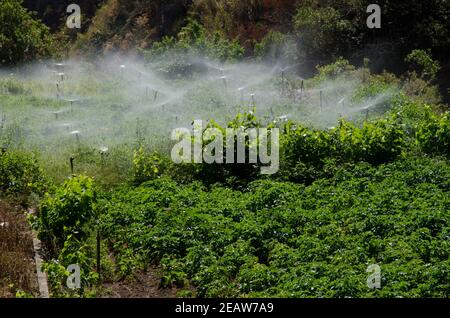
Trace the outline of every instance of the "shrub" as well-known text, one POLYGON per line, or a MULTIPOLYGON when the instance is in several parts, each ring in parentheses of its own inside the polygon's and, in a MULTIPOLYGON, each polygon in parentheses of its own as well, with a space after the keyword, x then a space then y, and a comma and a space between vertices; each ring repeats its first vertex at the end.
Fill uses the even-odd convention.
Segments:
POLYGON ((405 62, 410 64, 413 70, 419 74, 423 78, 428 80, 432 80, 436 79, 437 74, 440 69, 440 63, 432 59, 430 51, 426 51, 418 49, 411 51, 411 53, 405 58, 405 62))
POLYGON ((40 194, 46 187, 47 182, 43 175, 43 171, 38 163, 37 159, 34 155, 17 151, 8 150, 2 154, 0 149, 0 196, 6 195, 23 196, 27 196, 33 193, 40 194))
POLYGON ((155 152, 152 154, 147 154, 142 146, 137 150, 136 149, 134 153, 133 164, 133 183, 138 184, 155 179, 159 177, 164 173, 167 168, 168 164, 168 159, 162 158, 159 154, 155 152))
POLYGON ((0 64, 7 65, 15 64, 19 62, 28 61, 36 58, 49 56, 53 50, 54 44, 48 28, 44 24, 39 21, 34 19, 32 15, 21 5, 22 0, 2 0, 0 3, 0 58, 0 64))
POLYGON ((291 35, 285 34, 275 31, 270 31, 261 41, 255 44, 254 48, 254 52, 255 56, 268 61, 272 62, 282 60, 285 62, 293 62, 297 60, 297 50, 295 42, 291 35))
POLYGON ((423 151, 429 154, 437 154, 450 155, 450 115, 447 111, 447 113, 441 116, 437 115, 431 115, 427 121, 423 121, 420 125, 417 134, 417 141, 423 151))
POLYGON ((190 64, 185 60, 189 54, 198 55, 222 61, 230 61, 238 59, 243 56, 244 50, 237 40, 230 40, 226 38, 224 34, 219 31, 209 32, 197 21, 190 19, 187 25, 181 29, 176 38, 172 37, 164 37, 161 42, 155 42, 151 50, 144 54, 149 58, 162 58, 167 59, 167 54, 182 64, 190 64))
POLYGON ((73 235, 74 238, 79 239, 86 237, 89 231, 85 227, 94 217, 96 208, 97 192, 94 186, 93 179, 82 176, 78 176, 65 181, 63 185, 54 189, 51 194, 47 193, 45 197, 42 201, 39 208, 39 218, 38 225, 40 238, 49 242, 53 242, 55 248, 61 248, 69 235, 73 235))

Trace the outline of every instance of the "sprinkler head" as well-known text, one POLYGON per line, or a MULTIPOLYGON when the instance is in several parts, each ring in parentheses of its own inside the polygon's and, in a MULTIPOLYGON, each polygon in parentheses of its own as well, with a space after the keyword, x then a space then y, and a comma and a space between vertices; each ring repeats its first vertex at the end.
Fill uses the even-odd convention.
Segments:
POLYGON ((62 111, 57 111, 53 112, 53 113, 55 117, 55 119, 58 119, 58 117, 61 112, 62 111))
POLYGON ((99 150, 101 154, 104 154, 108 152, 110 150, 106 147, 101 147, 99 150))

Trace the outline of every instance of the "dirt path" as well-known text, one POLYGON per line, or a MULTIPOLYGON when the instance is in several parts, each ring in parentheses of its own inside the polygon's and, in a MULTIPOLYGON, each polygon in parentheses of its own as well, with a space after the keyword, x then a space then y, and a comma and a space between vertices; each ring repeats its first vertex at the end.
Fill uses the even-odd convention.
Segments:
POLYGON ((101 297, 106 298, 174 298, 179 290, 176 288, 167 288, 163 289, 159 288, 160 279, 158 277, 156 268, 150 268, 147 273, 141 272, 133 276, 136 277, 126 279, 120 282, 108 283, 102 284, 103 290, 101 297))
POLYGON ((36 277, 36 267, 34 259, 33 240, 32 234, 24 214, 20 210, 0 200, 0 297, 15 297, 17 291, 21 291, 27 294, 36 297, 40 296, 36 277))

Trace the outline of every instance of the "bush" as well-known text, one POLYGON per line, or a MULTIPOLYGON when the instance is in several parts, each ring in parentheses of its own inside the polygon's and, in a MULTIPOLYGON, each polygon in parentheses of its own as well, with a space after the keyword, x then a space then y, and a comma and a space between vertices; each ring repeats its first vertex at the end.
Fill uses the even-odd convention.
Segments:
POLYGON ((78 176, 65 181, 63 185, 54 189, 51 194, 47 193, 45 197, 40 204, 38 225, 39 229, 39 237, 43 240, 54 243, 53 247, 57 249, 62 247, 69 235, 73 235, 74 238, 79 239, 85 238, 89 232, 85 227, 94 217, 96 209, 97 192, 92 179, 84 176, 78 176))
POLYGON ((22 0, 1 0, 0 5, 0 64, 5 65, 10 65, 25 61, 29 61, 33 59, 48 56, 52 53, 54 45, 49 29, 39 21, 34 19, 32 15, 21 5, 22 0))
POLYGON ((150 154, 146 153, 142 145, 139 149, 134 152, 133 165, 133 183, 138 184, 155 179, 161 176, 166 170, 169 164, 167 159, 163 158, 157 153, 150 154))
POLYGON ((450 113, 447 113, 441 116, 437 115, 431 115, 427 121, 423 121, 420 125, 417 134, 417 141, 419 145, 423 151, 429 154, 433 154, 450 155, 450 113))
POLYGON ((297 53, 297 48, 294 40, 292 36, 275 31, 270 31, 260 42, 255 44, 254 51, 255 56, 267 61, 271 62, 275 62, 281 60, 284 62, 295 62, 298 57, 297 53))
POLYGON ((24 196, 24 197, 28 196, 32 193, 40 194, 45 190, 47 182, 43 175, 43 172, 35 156, 31 154, 15 151, 8 150, 2 154, 2 150, 0 150, 0 196, 24 196))
POLYGON ((144 54, 149 58, 162 58, 167 59, 167 55, 171 56, 183 64, 190 64, 185 60, 189 54, 198 55, 221 61, 232 61, 243 57, 244 50, 237 40, 230 40, 226 38, 224 34, 219 31, 209 32, 197 21, 190 19, 187 25, 181 29, 176 38, 172 37, 164 37, 161 42, 154 43, 152 49, 144 54))
POLYGON ((428 80, 432 80, 436 79, 437 74, 440 69, 440 62, 433 60, 429 51, 428 52, 423 50, 415 49, 405 58, 405 62, 410 64, 413 70, 417 73, 423 78, 428 80))
POLYGON ((307 57, 321 61, 327 61, 338 56, 351 47, 357 45, 359 38, 362 34, 357 33, 358 20, 348 18, 351 12, 355 11, 355 8, 348 8, 347 12, 333 5, 321 7, 315 5, 308 4, 300 6, 293 19, 293 23, 302 47, 305 52, 307 57))

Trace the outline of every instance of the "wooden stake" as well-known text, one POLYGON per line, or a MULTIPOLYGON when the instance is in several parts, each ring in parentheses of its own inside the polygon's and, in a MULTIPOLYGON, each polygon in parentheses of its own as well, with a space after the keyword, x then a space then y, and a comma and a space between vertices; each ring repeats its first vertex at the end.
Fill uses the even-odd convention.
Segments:
POLYGON ((96 245, 96 261, 97 273, 101 274, 100 273, 101 267, 100 258, 101 254, 100 237, 100 230, 101 229, 97 228, 96 245))
POLYGON ((70 157, 70 164, 71 170, 71 174, 74 175, 74 157, 70 157))

